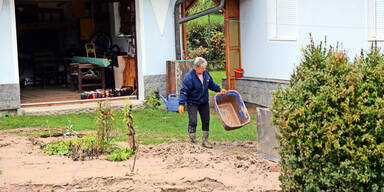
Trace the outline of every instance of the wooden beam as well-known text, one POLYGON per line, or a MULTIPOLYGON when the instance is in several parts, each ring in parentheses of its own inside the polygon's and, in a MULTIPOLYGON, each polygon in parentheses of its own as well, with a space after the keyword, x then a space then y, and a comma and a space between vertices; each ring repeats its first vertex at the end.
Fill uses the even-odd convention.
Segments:
POLYGON ((232 71, 231 71, 233 63, 231 63, 231 58, 230 56, 231 50, 239 50, 239 67, 241 67, 241 59, 240 38, 240 24, 237 25, 239 34, 238 35, 238 42, 239 44, 235 46, 231 46, 230 31, 231 33, 229 25, 231 21, 229 20, 240 20, 239 0, 226 0, 225 4, 226 10, 224 11, 225 25, 225 33, 226 55, 226 69, 227 85, 227 89, 236 89, 236 79, 232 75, 232 71))
POLYGON ((232 46, 231 45, 230 50, 240 50, 240 46, 232 46))
MULTIPOLYGON (((186 24, 185 21, 182 25, 182 30, 183 46, 183 50, 184 58, 187 59, 188 59, 187 42, 187 31, 186 24)), ((181 14, 183 18, 186 17, 187 12, 186 9, 186 5, 184 2, 181 6, 181 14)))
POLYGON ((226 89, 230 90, 231 88, 232 90, 232 82, 230 68, 231 68, 230 57, 230 49, 229 42, 230 44, 229 37, 229 27, 228 20, 225 20, 225 29, 224 27, 225 33, 225 41, 226 47, 225 51, 226 57, 226 73, 227 85, 226 89))

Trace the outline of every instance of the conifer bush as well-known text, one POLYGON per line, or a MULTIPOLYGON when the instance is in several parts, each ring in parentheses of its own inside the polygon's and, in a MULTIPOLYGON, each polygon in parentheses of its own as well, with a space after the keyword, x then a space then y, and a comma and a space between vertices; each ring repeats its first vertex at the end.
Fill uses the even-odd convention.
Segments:
POLYGON ((351 61, 346 57, 345 52, 333 47, 327 47, 326 43, 315 44, 311 37, 311 43, 304 48, 301 62, 291 77, 290 83, 286 89, 280 88, 272 94, 274 103, 271 107, 273 115, 272 122, 279 130, 281 134, 279 138, 282 170, 280 178, 282 191, 377 191, 384 192, 384 55, 374 43, 370 50, 351 61))

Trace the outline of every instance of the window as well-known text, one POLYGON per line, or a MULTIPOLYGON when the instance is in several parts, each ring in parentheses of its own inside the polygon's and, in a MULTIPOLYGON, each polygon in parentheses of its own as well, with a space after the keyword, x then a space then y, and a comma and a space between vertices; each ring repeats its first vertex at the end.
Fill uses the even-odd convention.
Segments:
POLYGON ((368 34, 368 40, 373 41, 384 41, 384 0, 367 0, 367 24, 368 30, 367 28, 368 34))
POLYGON ((293 41, 297 39, 297 0, 268 0, 268 30, 269 40, 293 40, 293 41))

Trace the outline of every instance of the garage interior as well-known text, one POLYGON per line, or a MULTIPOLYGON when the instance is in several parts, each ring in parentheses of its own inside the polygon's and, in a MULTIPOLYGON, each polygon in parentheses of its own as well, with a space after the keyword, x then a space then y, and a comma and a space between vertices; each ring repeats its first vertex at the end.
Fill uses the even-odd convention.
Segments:
POLYGON ((125 97, 136 98, 137 94, 136 28, 135 21, 135 0, 114 1, 102 0, 15 0, 19 69, 19 75, 21 91, 21 105, 25 106, 29 104, 66 101, 95 100, 106 97, 113 97, 120 98, 125 97))

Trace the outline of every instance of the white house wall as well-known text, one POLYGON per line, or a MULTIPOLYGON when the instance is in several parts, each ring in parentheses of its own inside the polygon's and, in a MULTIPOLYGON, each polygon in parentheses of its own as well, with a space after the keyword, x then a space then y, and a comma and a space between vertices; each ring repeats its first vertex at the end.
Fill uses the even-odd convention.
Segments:
POLYGON ((141 35, 144 35, 141 42, 144 43, 142 50, 142 59, 144 79, 145 91, 145 95, 155 88, 159 88, 160 92, 165 95, 166 89, 166 60, 175 60, 174 31, 174 19, 173 12, 174 8, 175 0, 170 0, 168 7, 167 14, 165 18, 166 19, 163 30, 164 30, 162 35, 150 0, 142 0, 142 16, 143 18, 141 35))
POLYGON ((17 51, 16 28, 15 15, 14 0, 4 0, 0 10, 0 68, 1 66, 0 75, 0 111, 3 110, 15 109, 19 108, 20 104, 20 92, 19 83, 18 64, 17 51))
POLYGON ((175 60, 174 32, 174 26, 173 7, 176 0, 170 0, 168 11, 164 28, 164 33, 162 36, 158 26, 156 18, 150 0, 143 0, 144 26, 145 43, 146 59, 145 75, 151 75, 166 74, 166 69, 165 64, 167 60, 175 60))
POLYGON ((1 68, 0 73, 0 84, 13 84, 18 83, 19 79, 18 70, 17 47, 16 35, 15 20, 15 15, 14 4, 13 0, 3 0, 3 5, 0 11, 0 59, 1 57, 0 64, 1 68))
POLYGON ((328 45, 336 45, 336 41, 342 43, 344 49, 346 49, 350 59, 359 54, 361 49, 368 49, 372 43, 368 41, 367 34, 366 0, 297 0, 297 41, 270 41, 268 38, 267 0, 240 0, 241 44, 241 53, 242 65, 245 71, 244 76, 252 77, 274 79, 289 79, 296 65, 299 65, 301 54, 300 49, 304 46, 309 43, 309 33, 311 33, 317 43, 327 37, 328 45))

